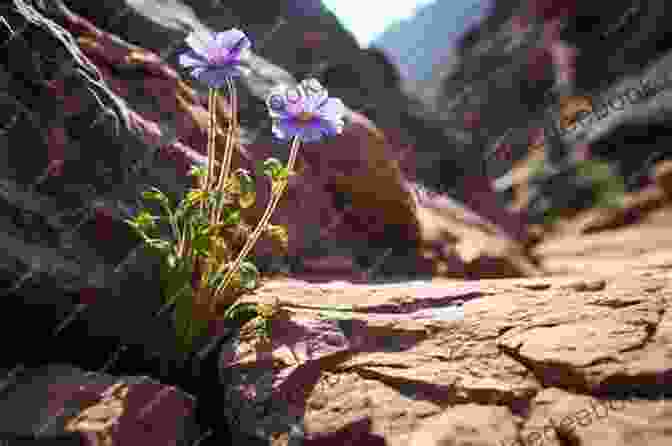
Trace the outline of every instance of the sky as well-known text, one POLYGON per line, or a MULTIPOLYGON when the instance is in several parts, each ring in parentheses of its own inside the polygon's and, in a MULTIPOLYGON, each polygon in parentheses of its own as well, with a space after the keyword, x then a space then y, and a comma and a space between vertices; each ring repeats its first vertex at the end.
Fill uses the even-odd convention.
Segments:
POLYGON ((371 41, 385 30, 387 26, 398 21, 412 16, 417 8, 433 2, 436 0, 322 0, 324 5, 328 8, 338 17, 342 24, 352 32, 362 48, 368 46, 371 41))

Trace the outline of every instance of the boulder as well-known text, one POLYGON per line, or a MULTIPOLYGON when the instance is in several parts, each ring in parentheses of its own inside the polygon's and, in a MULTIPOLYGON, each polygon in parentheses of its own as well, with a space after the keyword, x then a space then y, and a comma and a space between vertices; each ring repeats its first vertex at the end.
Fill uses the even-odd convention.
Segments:
POLYGON ((161 384, 148 377, 128 377, 120 378, 102 373, 87 372, 65 364, 51 364, 40 368, 31 369, 15 368, 3 383, 0 404, 2 419, 0 430, 0 440, 9 443, 76 445, 146 444, 165 445, 191 445, 198 438, 194 415, 195 402, 193 397, 175 388, 161 384))

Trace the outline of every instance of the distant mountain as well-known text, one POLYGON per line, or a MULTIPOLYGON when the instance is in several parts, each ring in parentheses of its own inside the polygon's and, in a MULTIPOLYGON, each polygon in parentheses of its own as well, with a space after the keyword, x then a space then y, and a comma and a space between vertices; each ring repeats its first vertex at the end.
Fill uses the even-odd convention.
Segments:
POLYGON ((445 71, 445 67, 452 65, 454 42, 467 30, 478 23, 484 11, 481 3, 488 4, 477 0, 437 0, 418 9, 413 17, 391 25, 378 37, 372 41, 371 45, 382 49, 397 65, 407 87, 416 92, 429 82, 433 84, 439 73, 433 73, 433 67, 440 65, 444 67, 439 71, 445 71))

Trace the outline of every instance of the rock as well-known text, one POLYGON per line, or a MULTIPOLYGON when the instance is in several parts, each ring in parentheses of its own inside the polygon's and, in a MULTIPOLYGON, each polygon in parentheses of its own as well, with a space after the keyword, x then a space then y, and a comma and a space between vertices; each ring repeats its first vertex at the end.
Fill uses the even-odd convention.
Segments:
MULTIPOLYGON (((227 402, 231 410, 226 417, 243 432, 263 438, 303 438, 309 442, 338 438, 345 443, 355 438, 383 438, 389 445, 434 444, 450 441, 460 444, 515 444, 516 438, 528 438, 535 423, 544 389, 570 392, 589 398, 613 398, 632 387, 662 397, 670 376, 668 321, 669 282, 659 273, 649 277, 623 275, 610 279, 608 293, 593 286, 594 292, 580 294, 565 286, 578 278, 545 278, 550 287, 544 293, 519 289, 520 280, 453 282, 442 279, 385 285, 353 285, 338 281, 327 286, 289 280, 266 284, 252 300, 279 296, 285 316, 273 320, 271 343, 257 342, 251 326, 244 328, 237 342, 227 344, 221 354, 221 373, 228 385, 227 402), (461 305, 451 309, 451 302, 462 301, 461 305)), ((615 417, 613 422, 634 435, 646 435, 646 423, 637 428, 628 419, 615 417)))
MULTIPOLYGON (((175 70, 175 48, 181 45, 188 29, 227 28, 231 11, 207 12, 215 6, 146 3, 135 8, 120 0, 93 11, 85 3, 50 0, 48 10, 29 2, 16 0, 23 6, 9 17, 11 28, 20 29, 32 13, 59 23, 72 39, 65 46, 53 39, 34 49, 38 58, 56 53, 60 64, 43 63, 42 73, 29 88, 22 81, 27 73, 37 73, 33 61, 20 57, 26 43, 18 34, 6 50, 16 55, 2 79, 8 113, 18 118, 2 141, 29 141, 40 153, 28 160, 20 153, 8 150, 4 177, 7 205, 36 222, 45 220, 39 231, 27 223, 7 222, 8 246, 15 246, 4 263, 21 265, 10 269, 10 288, 21 275, 43 273, 53 277, 66 294, 93 287, 119 296, 119 281, 129 281, 125 267, 138 241, 123 221, 136 211, 139 193, 151 185, 177 196, 191 183, 185 174, 191 164, 203 163, 207 121, 202 86, 191 87, 175 70), (60 69, 73 61, 101 82, 96 87, 76 70, 60 69), (53 259, 47 263, 63 265, 58 269, 33 264, 36 257, 53 259), (31 103, 34 87, 42 91, 39 103, 31 103), (96 146, 104 156, 93 155, 87 148, 96 146), (100 88, 99 97, 92 96, 90 88, 100 88), (205 25, 203 17, 215 17, 205 25), (20 254, 35 251, 41 255, 20 254)), ((424 153, 440 139, 450 142, 428 112, 401 93, 393 66, 379 53, 359 50, 331 16, 324 12, 328 44, 357 54, 371 74, 364 80, 380 105, 367 113, 382 124, 375 124, 361 113, 350 112, 350 126, 343 136, 321 144, 304 145, 298 162, 302 174, 291 183, 273 222, 288 225, 292 262, 300 266, 300 259, 316 257, 311 250, 369 260, 368 270, 392 246, 394 251, 376 273, 397 275, 427 271, 417 254, 420 225, 412 192, 416 178, 414 150, 424 153), (416 145, 400 128, 416 128, 416 145), (381 90, 379 80, 386 79, 381 90)), ((271 142, 262 102, 272 85, 295 82, 290 73, 260 57, 253 57, 254 74, 239 83, 241 115, 249 119, 243 123, 243 148, 234 157, 234 165, 250 168, 267 156, 286 157, 287 147, 271 142)), ((487 204, 480 211, 516 240, 526 239, 524 222, 498 209, 482 178, 477 203, 487 204)), ((348 72, 340 59, 332 61, 323 75, 332 93, 354 107, 362 93, 349 87, 348 72)), ((265 186, 259 184, 258 204, 245 215, 252 223, 260 215, 268 197, 265 186)), ((298 68, 285 45, 272 45, 280 61, 293 71, 298 68)), ((254 253, 259 256, 269 255, 274 250, 262 239, 254 253)), ((240 6, 255 24, 258 9, 240 6)), ((286 27, 279 34, 289 42, 297 36, 286 27)), ((220 116, 230 113, 225 97, 220 100, 220 116)), ((355 265, 344 277, 357 277, 359 268, 355 265)), ((478 276, 480 266, 473 264, 468 274, 478 276)), ((135 282, 138 287, 148 288, 152 281, 135 282)), ((283 12, 270 9, 269 20, 283 12)), ((481 268, 492 269, 489 259, 481 268)), ((50 34, 48 27, 36 32, 50 34)), ((429 179, 426 168, 418 170, 429 179)), ((260 31, 251 26, 251 35, 260 31)))
POLYGON ((587 234, 610 230, 634 224, 644 219, 651 213, 670 205, 669 194, 658 186, 654 184, 632 193, 623 196, 621 206, 612 208, 599 207, 590 209, 580 213, 570 220, 560 223, 557 230, 564 233, 580 233, 587 234))
MULTIPOLYGON (((670 436, 666 432, 672 414, 667 406, 669 394, 664 391, 647 399, 633 391, 609 398, 597 398, 584 395, 574 395, 555 388, 542 391, 534 398, 530 415, 521 432, 521 437, 526 441, 522 444, 532 444, 536 441, 548 442, 573 440, 585 444, 608 445, 626 445, 635 444, 646 439, 647 443, 655 445, 664 445, 670 436)), ((516 444, 513 438, 502 439, 502 444, 516 444)))
POLYGON ((664 161, 657 164, 654 169, 654 180, 659 187, 663 189, 668 196, 672 195, 672 161, 664 161))
MULTIPOLYGON (((562 57, 556 34, 534 51, 536 29, 521 41, 507 29, 513 8, 499 1, 483 25, 462 42, 459 73, 445 81, 442 115, 429 112, 403 93, 393 66, 376 51, 361 51, 332 15, 315 3, 247 2, 229 6, 215 2, 108 2, 93 9, 88 1, 14 0, 14 7, 2 13, 11 31, 3 38, 0 95, 5 122, 0 133, 0 236, 5 249, 0 257, 0 277, 7 319, 23 315, 41 335, 49 335, 54 321, 85 307, 76 319, 91 328, 92 338, 114 337, 166 353, 169 325, 147 323, 160 298, 152 263, 138 255, 138 242, 122 220, 136 212, 139 193, 151 184, 177 196, 191 185, 186 173, 190 165, 204 162, 206 114, 201 87, 192 88, 175 69, 175 49, 190 29, 222 29, 247 23, 262 56, 252 58, 253 76, 239 82, 243 148, 234 157, 235 166, 249 167, 271 155, 284 160, 288 148, 271 142, 263 101, 269 88, 314 70, 313 62, 326 60, 319 74, 332 93, 349 104, 350 127, 340 138, 301 148, 298 177, 293 180, 273 223, 288 224, 294 258, 309 258, 304 267, 352 281, 361 272, 427 272, 462 279, 540 275, 541 269, 527 251, 530 240, 524 212, 508 214, 499 204, 479 161, 484 149, 511 125, 527 134, 549 80, 543 64, 562 57), (454 191, 465 206, 443 195, 419 199, 416 188, 422 182, 454 191), (263 47, 263 38, 279 17, 293 20, 263 47), (456 102, 450 96, 467 79, 470 87, 456 102), (506 114, 477 104, 510 104, 506 114), (540 82, 527 83, 527 74, 541 75, 540 82), (361 257, 371 264, 357 271, 361 257)), ((565 239, 537 250, 550 256, 543 270, 582 273, 582 279, 608 275, 609 287, 584 285, 582 294, 551 277, 543 294, 505 280, 470 283, 442 280, 366 287, 342 281, 321 286, 300 281, 269 282, 248 300, 279 296, 285 309, 270 325, 275 334, 270 343, 256 343, 252 322, 221 353, 221 374, 228 420, 244 433, 281 443, 303 437, 309 441, 404 443, 426 428, 450 440, 476 414, 492 414, 490 427, 471 427, 471 438, 509 432, 508 414, 529 421, 541 404, 535 398, 549 388, 597 398, 620 396, 637 387, 637 394, 660 395, 669 383, 669 220, 645 235, 621 232, 581 240, 590 256, 581 257, 565 239), (437 432, 432 419, 459 405, 446 432, 437 432), (637 268, 648 269, 650 276, 628 274, 637 268)), ((581 22, 568 20, 568 32, 588 60, 615 67, 606 79, 600 70, 577 70, 581 85, 603 99, 632 83, 618 78, 644 65, 663 72, 668 58, 649 64, 666 45, 662 35, 666 16, 660 3, 635 11, 628 34, 613 33, 609 26, 620 23, 625 3, 607 9, 600 25, 611 33, 604 45, 621 49, 608 59, 578 29, 581 22), (660 38, 655 48, 642 48, 632 60, 625 51, 660 38), (614 89, 604 90, 598 80, 614 84, 614 89)), ((661 114, 652 99, 585 131, 593 153, 609 155, 604 146, 618 146, 616 160, 655 152, 655 147, 633 151, 622 142, 631 137, 664 132, 651 122, 661 114), (639 116, 644 125, 623 125, 639 116)), ((57 421, 76 430, 105 430, 118 414, 123 388, 100 400, 100 392, 57 421)), ((187 403, 157 430, 144 432, 134 411, 119 417, 126 443, 158 444, 181 437, 193 417, 187 403)), ((64 407, 57 398, 35 411, 17 409, 27 398, 8 385, 7 424, 26 435, 64 407)), ((163 404, 151 402, 158 392, 177 403, 191 400, 151 380, 147 385, 131 382, 126 396, 144 406, 148 422, 163 404)), ((80 371, 48 369, 12 383, 42 396, 52 377, 74 376, 72 387, 81 383, 80 371)), ((644 433, 647 427, 629 417, 609 432, 614 443, 644 433)), ((261 186, 258 204, 245 216, 254 222, 268 198, 261 186)), ((656 174, 657 191, 669 191, 664 168, 656 174)), ((587 2, 579 8, 582 18, 601 15, 587 2)), ((223 117, 231 111, 223 97, 218 112, 223 117)), ((34 349, 34 343, 10 345, 6 349, 34 349)), ((74 399, 68 378, 68 391, 56 396, 74 399)), ((5 323, 5 338, 16 335, 5 323)), ((646 204, 664 199, 644 196, 646 204)))
POLYGON ((32 438, 53 442, 48 444, 80 444, 83 440, 88 444, 132 444, 137 443, 163 445, 191 445, 195 439, 194 398, 174 388, 165 386, 147 377, 133 377, 119 378, 105 374, 91 373, 66 365, 52 364, 39 369, 20 370, 5 383, 0 402, 0 412, 2 416, 1 438, 16 438, 18 443, 32 438), (70 439, 71 443, 64 443, 65 439, 70 439))
POLYGON ((498 226, 456 202, 445 197, 438 197, 433 199, 422 200, 418 209, 421 231, 423 256, 431 260, 434 274, 445 277, 462 278, 483 278, 537 276, 541 274, 532 257, 527 253, 524 245, 513 239, 498 226))
POLYGON ((575 232, 559 233, 545 241, 535 249, 534 254, 543 259, 542 268, 550 274, 560 274, 581 275, 589 271, 602 277, 607 278, 624 274, 637 274, 651 269, 664 268, 672 251, 672 241, 669 236, 669 226, 672 222, 669 208, 666 207, 650 214, 637 224, 608 231, 603 231, 577 237, 575 232))
POLYGON ((440 415, 433 417, 421 426, 408 442, 408 446, 437 446, 450 444, 457 446, 490 446, 501 445, 502 439, 513 438, 518 434, 513 415, 507 408, 472 404, 465 404, 446 410, 440 415))
MULTIPOLYGON (((662 91, 669 86, 670 42, 660 33, 664 12, 660 5, 645 8, 635 2, 618 2, 600 13, 599 23, 594 20, 596 11, 592 5, 560 0, 524 2, 516 6, 505 0, 491 2, 484 17, 458 41, 456 55, 434 65, 432 75, 421 86, 442 85, 437 91, 417 94, 436 97, 435 106, 444 120, 444 127, 465 136, 462 151, 489 159, 483 168, 494 177, 501 191, 516 190, 510 208, 526 213, 532 224, 540 210, 530 196, 539 195, 560 210, 570 214, 595 206, 589 196, 581 200, 571 200, 580 193, 564 181, 561 174, 550 174, 548 187, 536 192, 533 184, 526 185, 528 170, 516 165, 536 145, 526 138, 532 129, 547 127, 549 115, 561 130, 561 144, 551 144, 548 133, 540 146, 545 149, 565 145, 569 155, 598 157, 615 164, 631 192, 649 185, 648 172, 654 158, 668 158, 669 133, 664 124, 663 109, 669 105, 669 98, 662 91), (507 147, 508 157, 488 157, 494 147, 507 147), (636 57, 641 63, 633 63, 628 48, 641 48, 636 57), (479 115, 479 124, 476 129, 464 116, 479 115), (532 12, 542 2, 552 14, 532 12), (553 90, 558 94, 548 95, 553 84, 566 85, 553 90), (506 113, 491 104, 506 104, 506 113), (608 74, 602 73, 604 65, 610 67, 608 74)), ((600 217, 598 226, 619 225, 632 224, 637 221, 637 213, 670 200, 649 196, 643 209, 633 203, 636 212, 617 212, 600 217)), ((423 20, 432 8, 439 10, 440 6, 429 5, 406 25, 411 31, 423 20)))

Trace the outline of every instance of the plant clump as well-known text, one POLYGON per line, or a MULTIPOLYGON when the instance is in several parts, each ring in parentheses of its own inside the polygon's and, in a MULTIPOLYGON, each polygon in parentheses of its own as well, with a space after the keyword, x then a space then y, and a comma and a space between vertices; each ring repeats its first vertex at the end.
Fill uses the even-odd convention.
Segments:
POLYGON ((273 239, 286 249, 288 245, 287 230, 282 226, 270 224, 270 219, 287 185, 288 178, 295 174, 294 167, 301 143, 311 143, 343 132, 345 107, 339 99, 329 97, 325 88, 315 79, 306 79, 294 88, 281 86, 273 90, 266 101, 274 135, 279 142, 290 142, 289 160, 286 166, 274 158, 268 158, 263 164, 261 173, 270 180, 270 200, 260 220, 254 227, 243 220, 241 211, 254 205, 256 200, 256 186, 252 174, 243 168, 232 171, 232 154, 239 146, 236 89, 234 79, 249 73, 244 65, 252 44, 242 31, 233 29, 219 33, 205 34, 192 33, 185 39, 189 48, 179 56, 179 62, 195 79, 209 86, 209 118, 206 166, 193 166, 190 172, 196 185, 179 200, 171 200, 155 186, 143 193, 143 199, 153 203, 158 215, 145 208, 127 222, 138 234, 144 243, 161 258, 161 281, 165 302, 159 314, 171 309, 180 351, 185 355, 192 352, 196 340, 205 336, 211 323, 221 318, 233 321, 256 318, 260 337, 266 339, 270 336, 270 320, 281 312, 278 305, 254 304, 236 304, 239 297, 254 290, 259 284, 259 270, 247 257, 261 235, 273 239), (224 131, 224 143, 220 144, 216 137, 218 125, 215 109, 221 87, 226 88, 231 109, 230 119, 224 131))

